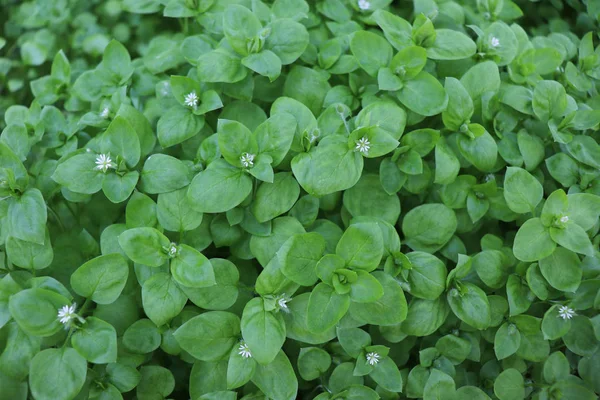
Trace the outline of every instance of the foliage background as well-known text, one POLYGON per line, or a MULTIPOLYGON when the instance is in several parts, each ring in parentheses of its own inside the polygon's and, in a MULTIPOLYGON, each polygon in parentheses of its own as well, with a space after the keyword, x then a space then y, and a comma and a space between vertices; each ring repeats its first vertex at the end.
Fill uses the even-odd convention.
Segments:
POLYGON ((0 258, 0 399, 294 399, 407 399, 596 399, 600 393, 600 316, 600 234, 600 121, 598 24, 599 0, 327 1, 186 0, 32 1, 0 0, 0 258), (65 329, 57 317, 59 309, 75 302, 79 317, 65 329), (103 172, 94 168, 98 154, 111 154, 114 165, 103 172), (560 306, 575 312, 573 318, 561 318, 560 306), (185 98, 193 92, 199 96, 198 108, 185 98), (242 357, 240 347, 246 343, 253 357, 242 357), (366 137, 369 148, 361 152, 356 144, 366 137), (375 353, 379 359, 371 366, 366 355, 375 353), (257 157, 244 166, 245 153, 257 157))

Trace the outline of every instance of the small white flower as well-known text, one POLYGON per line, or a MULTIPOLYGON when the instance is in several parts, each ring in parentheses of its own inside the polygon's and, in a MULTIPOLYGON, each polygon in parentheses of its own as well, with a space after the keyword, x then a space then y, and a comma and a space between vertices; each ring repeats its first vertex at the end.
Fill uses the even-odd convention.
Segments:
POLYGON ((358 6, 361 10, 366 11, 364 10, 369 10, 371 6, 371 3, 367 0, 358 0, 358 6))
POLYGON ((560 219, 560 222, 563 223, 567 223, 569 221, 569 217, 565 215, 566 216, 562 216, 560 219))
POLYGON ((196 108, 198 104, 198 97, 195 91, 193 91, 191 92, 185 96, 184 100, 184 104, 187 106, 194 108, 196 108))
POLYGON ((559 312, 559 317, 565 320, 571 319, 572 317, 576 315, 574 310, 570 308, 567 306, 560 306, 559 309, 558 314, 559 312))
POLYGON ((175 243, 171 243, 168 249, 168 256, 172 258, 176 256, 178 252, 178 249, 175 243))
POLYGON ((254 162, 255 154, 245 153, 240 157, 240 160, 243 166, 246 168, 253 166, 254 162))
POLYGON ((95 169, 100 170, 105 173, 106 173, 109 168, 115 168, 116 166, 112 161, 109 154, 101 154, 97 156, 96 161, 95 160, 96 165, 95 169))
POLYGON ((100 114, 101 117, 105 119, 109 117, 109 113, 110 111, 108 107, 105 107, 100 114))
POLYGON ((366 137, 362 137, 361 139, 356 142, 356 145, 355 150, 357 150, 363 154, 367 154, 370 148, 370 142, 366 137))
POLYGON ((496 48, 500 46, 500 40, 496 37, 492 37, 490 43, 492 48, 496 48))
POLYGON ((289 312, 289 309, 287 304, 290 300, 291 302, 291 298, 287 297, 285 293, 284 293, 277 299, 277 303, 281 310, 286 311, 284 312, 289 312))
POLYGON ((62 324, 63 324, 67 327, 68 327, 73 319, 77 318, 77 316, 75 312, 76 310, 76 304, 71 304, 73 305, 66 305, 59 309, 58 312, 58 318, 62 324))
POLYGON ((247 344, 245 342, 241 342, 239 347, 238 348, 239 351, 238 354, 245 358, 249 358, 253 356, 252 355, 247 344))
POLYGON ((378 363, 380 360, 380 356, 378 353, 374 352, 371 352, 366 355, 367 362, 371 365, 374 365, 378 363))

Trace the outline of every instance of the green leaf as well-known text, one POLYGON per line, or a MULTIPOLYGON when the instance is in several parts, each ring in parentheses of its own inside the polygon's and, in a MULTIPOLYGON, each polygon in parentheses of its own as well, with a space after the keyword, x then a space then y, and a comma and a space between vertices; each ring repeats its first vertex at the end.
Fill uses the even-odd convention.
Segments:
POLYGON ((521 335, 515 325, 507 323, 504 323, 496 332, 494 339, 494 349, 497 359, 500 360, 504 359, 516 353, 520 345, 521 339, 521 335))
POLYGON ((579 286, 582 278, 581 262, 576 254, 564 248, 558 247, 552 254, 540 260, 539 264, 542 274, 551 286, 559 290, 569 292, 575 292, 579 286))
POLYGON ((10 229, 11 235, 18 239, 35 243, 42 245, 45 239, 45 227, 47 219, 46 203, 41 192, 37 189, 32 188, 25 191, 21 196, 10 203, 8 213, 11 227, 10 229))
POLYGON ((307 47, 309 43, 309 35, 304 25, 287 18, 273 20, 269 27, 271 31, 269 36, 266 41, 265 48, 275 53, 280 60, 282 65, 288 65, 293 63, 300 57, 307 47))
POLYGON ((567 214, 569 218, 580 226, 586 231, 592 228, 600 215, 600 197, 589 193, 574 193, 568 195, 568 209, 567 214))
POLYGON ((115 174, 110 174, 106 175, 102 183, 102 188, 103 192, 110 201, 114 203, 121 203, 129 198, 138 182, 139 174, 137 171, 130 171, 122 176, 115 174))
POLYGON ((316 333, 324 332, 335 326, 346 313, 350 305, 350 297, 346 294, 342 295, 337 293, 332 287, 324 283, 318 283, 310 294, 306 319, 307 327, 312 331, 316 333))
POLYGON ((460 168, 460 162, 456 155, 443 137, 441 137, 435 147, 435 162, 436 160, 435 178, 434 182, 440 184, 448 184, 453 183, 459 172, 460 168))
POLYGON ((521 168, 513 167, 508 167, 505 177, 504 184, 504 196, 510 209, 515 212, 522 213, 532 212, 542 199, 543 195, 543 188, 539 181, 529 173, 521 168))
POLYGON ((230 261, 218 258, 212 258, 210 263, 214 272, 215 281, 215 285, 199 288, 194 288, 182 287, 182 289, 187 296, 193 303, 202 308, 210 310, 225 310, 231 307, 236 301, 239 295, 238 284, 240 277, 237 267, 230 261))
POLYGON ((572 320, 572 326, 568 333, 563 338, 564 343, 570 351, 580 356, 589 357, 593 355, 600 346, 594 328, 590 319, 584 316, 575 316, 572 320))
POLYGON ((435 347, 443 357, 445 357, 455 365, 461 364, 464 360, 465 361, 471 352, 472 344, 469 339, 457 336, 453 334, 449 334, 442 337, 436 342, 435 347))
POLYGON ((174 280, 181 285, 192 288, 201 288, 216 285, 215 275, 210 261, 202 254, 194 248, 184 244, 178 246, 177 256, 171 262, 171 272, 174 280))
POLYGON ((187 298, 183 292, 177 285, 175 281, 170 275, 161 272, 154 275, 144 282, 142 288, 142 302, 145 313, 157 326, 161 326, 168 322, 179 314, 187 302, 187 298))
POLYGON ((45 239, 43 245, 18 239, 12 236, 8 236, 5 243, 6 253, 10 262, 19 267, 34 270, 43 269, 51 265, 54 257, 54 254, 48 230, 46 232, 45 239))
POLYGON ((281 172, 274 175, 273 183, 263 182, 258 188, 256 192, 255 199, 252 205, 252 212, 259 222, 264 222, 269 221, 278 216, 290 210, 296 202, 300 193, 300 188, 297 182, 293 177, 291 173, 285 172, 281 172))
POLYGON ((460 80, 474 102, 478 102, 483 93, 490 91, 497 91, 500 86, 500 77, 497 64, 491 61, 484 61, 473 66, 464 74, 460 80))
POLYGON ((234 83, 243 80, 246 76, 248 70, 242 65, 241 58, 223 49, 219 48, 218 49, 201 55, 197 61, 197 74, 200 81, 205 82, 215 82, 234 83))
POLYGON ((454 395, 455 391, 455 382, 450 376, 440 370, 433 368, 431 370, 423 391, 423 398, 432 399, 444 399, 454 395))
POLYGON ((234 314, 228 312, 218 311, 211 311, 192 318, 178 328, 174 334, 175 338, 181 347, 196 358, 205 361, 218 360, 230 352, 240 335, 240 319, 234 314))
POLYGON ((128 230, 119 235, 119 243, 121 247, 132 261, 153 267, 159 267, 165 263, 168 258, 167 251, 170 244, 169 239, 154 228, 141 227, 128 230))
POLYGON ((446 278, 447 274, 446 267, 440 259, 430 254, 423 252, 412 252, 405 255, 410 262, 411 266, 409 271, 407 280, 409 288, 409 292, 415 297, 432 300, 436 299, 444 292, 446 284, 446 278))
POLYGON ((6 176, 3 170, 5 168, 8 170, 12 171, 11 173, 14 177, 15 182, 19 189, 23 191, 25 190, 29 181, 29 177, 27 171, 21 162, 19 158, 12 150, 9 146, 0 141, 0 173, 3 180, 6 180, 6 176))
POLYGON ((227 365, 227 389, 234 389, 242 386, 249 382, 254 374, 256 367, 256 361, 251 358, 253 357, 245 357, 238 353, 241 351, 235 345, 231 351, 227 365))
POLYGON ((552 353, 544 363, 543 368, 543 376, 545 381, 551 384, 556 382, 567 378, 570 374, 570 366, 569 362, 566 357, 562 352, 556 352, 552 353))
POLYGON ((258 146, 258 153, 269 155, 273 159, 272 166, 278 166, 287 154, 293 141, 296 128, 296 121, 292 114, 285 112, 280 112, 272 116, 257 127, 254 132, 253 136, 258 146))
POLYGON ((319 233, 312 233, 298 234, 291 237, 283 244, 277 253, 278 260, 280 264, 282 273, 291 280, 303 286, 312 286, 317 282, 316 265, 321 258, 325 250, 325 241, 319 233))
POLYGON ((447 77, 445 83, 445 89, 449 99, 448 106, 442 113, 442 117, 444 124, 447 128, 455 131, 459 130, 462 124, 469 123, 474 111, 473 101, 464 87, 457 79, 451 77, 447 77))
POLYGON ((186 186, 190 183, 191 179, 190 173, 187 166, 181 161, 173 157, 163 154, 154 154, 146 159, 141 174, 140 180, 141 188, 145 193, 152 194, 166 193, 186 186))
POLYGON ((267 396, 274 399, 288 400, 292 400, 296 399, 298 388, 298 382, 291 364, 288 358, 283 351, 280 351, 272 363, 265 365, 257 365, 255 373, 251 381, 267 396))
POLYGON ((542 223, 539 218, 533 218, 527 220, 519 229, 515 238, 513 246, 513 251, 516 258, 522 261, 527 261, 531 262, 540 260, 551 255, 556 250, 556 244, 552 239, 548 230, 542 223))
POLYGON ((367 31, 358 31, 353 34, 350 43, 350 48, 359 65, 370 75, 375 77, 379 69, 388 66, 392 58, 392 48, 388 42, 383 37, 367 31))
POLYGON ((407 306, 406 299, 399 283, 393 278, 387 274, 381 271, 376 271, 371 274, 377 279, 384 289, 384 295, 376 301, 368 303, 360 303, 352 302, 350 309, 350 315, 355 319, 369 324, 386 326, 398 324, 407 318, 407 306))
POLYGON ((242 64, 253 71, 261 75, 268 77, 271 82, 277 79, 281 73, 281 61, 276 54, 269 50, 264 50, 259 53, 254 54, 250 54, 242 59, 242 64))
POLYGON ((555 81, 541 81, 535 86, 532 104, 535 115, 543 122, 547 122, 551 119, 555 118, 559 118, 563 116, 567 107, 567 98, 565 89, 561 84, 555 81))
POLYGON ((118 388, 122 392, 127 392, 131 390, 138 385, 141 378, 141 373, 135 368, 131 366, 126 365, 119 363, 111 363, 113 364, 108 364, 106 369, 107 373, 107 377, 111 384, 118 388))
POLYGON ((217 213, 227 211, 239 205, 250 193, 252 189, 252 180, 241 170, 230 165, 223 160, 216 160, 210 164, 208 168, 195 176, 190 185, 188 191, 188 198, 196 211, 204 213, 217 213))
POLYGON ((286 334, 285 324, 280 313, 266 310, 264 302, 261 298, 254 298, 247 303, 244 309, 241 320, 241 327, 242 335, 254 359, 260 364, 265 365, 271 363, 280 351, 285 340, 286 334))
POLYGON ((99 364, 104 364, 116 362, 117 358, 117 335, 114 327, 110 324, 100 319, 93 317, 88 317, 84 325, 72 335, 71 341, 73 348, 87 360, 92 363, 99 364))
POLYGON ((128 327, 123 336, 123 344, 128 351, 139 354, 144 354, 151 353, 159 347, 161 343, 161 336, 158 328, 150 319, 141 319, 136 321, 128 327))
POLYGON ((332 359, 330 355, 324 350, 317 347, 306 347, 301 349, 298 358, 298 370, 302 378, 308 381, 316 379, 327 371, 331 365, 332 359))
POLYGON ((129 272, 129 268, 125 259, 119 254, 107 254, 88 261, 78 268, 71 276, 71 285, 74 291, 81 296, 88 298, 99 304, 109 304, 114 302, 120 295, 126 284, 129 272))
POLYGON ((124 83, 130 77, 133 72, 133 67, 131 64, 131 58, 125 46, 116 40, 113 40, 105 47, 101 65, 101 68, 108 70, 112 74, 118 77, 120 84, 124 83))
POLYGON ((494 392, 500 400, 516 400, 525 398, 524 380, 523 377, 519 371, 513 368, 510 368, 505 370, 498 376, 494 382, 494 392))
POLYGON ((357 271, 358 277, 357 281, 351 284, 350 289, 350 297, 352 301, 360 303, 368 303, 376 301, 384 295, 383 288, 377 279, 367 272, 361 270, 357 271))
POLYGON ((336 253, 343 258, 347 266, 357 269, 364 270, 368 272, 376 269, 380 262, 383 252, 383 239, 381 235, 381 231, 377 225, 370 223, 359 223, 351 225, 340 239, 336 247, 336 253))
POLYGON ((491 322, 491 311, 488 299, 484 291, 477 286, 471 283, 461 282, 461 289, 451 289, 446 296, 451 309, 458 318, 477 329, 482 330, 488 328, 491 322))
POLYGON ((550 227, 549 232, 552 239, 558 244, 572 251, 593 257, 595 254, 595 249, 589 237, 582 227, 575 223, 571 222, 560 228, 550 227))
POLYGON ((448 104, 448 95, 439 81, 429 73, 422 71, 416 77, 405 82, 404 87, 396 94, 401 103, 415 113, 425 116, 432 116, 440 113, 445 110, 448 104))
POLYGON ((379 386, 386 390, 393 392, 401 392, 403 385, 402 376, 395 362, 390 357, 385 357, 380 362, 375 365, 369 375, 379 386))
POLYGON ((191 231, 197 228, 202 222, 203 218, 203 214, 194 210, 187 195, 187 189, 184 188, 170 192, 158 194, 156 211, 157 219, 161 226, 167 230, 175 232, 191 231))
POLYGON ((29 383, 31 392, 35 399, 44 400, 69 400, 75 398, 85 383, 87 371, 87 361, 73 349, 68 347, 64 347, 60 349, 46 349, 36 355, 31 362, 29 383))
POLYGON ((454 233, 457 227, 457 220, 454 212, 443 204, 424 204, 413 209, 406 214, 402 223, 402 230, 406 238, 405 243, 414 250, 419 251, 428 251, 432 252, 437 250, 444 246, 450 239, 454 233))
POLYGON ((172 372, 170 370, 160 366, 154 365, 147 365, 140 368, 141 378, 136 390, 136 394, 138 398, 151 398, 155 396, 159 396, 163 398, 167 398, 175 388, 175 379, 172 372))
POLYGON ((476 50, 476 44, 465 34, 454 30, 446 29, 436 29, 436 36, 435 40, 431 46, 427 48, 427 57, 434 60, 458 60, 468 58, 475 54, 476 50))
POLYGON ((481 171, 486 172, 490 172, 495 168, 498 152, 497 144, 490 134, 481 125, 475 124, 469 124, 468 127, 469 131, 477 137, 473 138, 470 138, 465 135, 460 135, 457 139, 458 145, 461 155, 481 171))
POLYGON ((258 19, 248 8, 238 5, 232 5, 227 8, 223 16, 223 31, 228 42, 233 49, 240 54, 247 55, 249 52, 248 41, 258 35, 261 28, 261 25, 258 19))
POLYGON ((123 117, 134 129, 139 139, 141 155, 145 156, 153 150, 156 142, 156 137, 148 120, 140 111, 128 104, 121 104, 116 115, 123 117))
POLYGON ((70 300, 53 291, 39 288, 33 288, 20 291, 9 297, 8 308, 13 319, 18 323, 19 327, 29 334, 37 336, 46 337, 51 336, 59 332, 63 326, 59 321, 57 314, 59 309, 66 305, 70 305, 70 300))
POLYGON ((205 120, 203 116, 194 114, 193 110, 185 107, 175 105, 162 115, 158 121, 157 126, 157 135, 160 145, 164 148, 172 147, 185 141, 195 136, 201 131, 205 124, 205 120))
POLYGON ((107 153, 114 156, 121 156, 126 162, 128 167, 132 168, 136 166, 140 159, 141 151, 139 138, 136 132, 126 119, 120 116, 116 116, 114 120, 110 124, 102 137, 101 148, 103 153, 107 153))

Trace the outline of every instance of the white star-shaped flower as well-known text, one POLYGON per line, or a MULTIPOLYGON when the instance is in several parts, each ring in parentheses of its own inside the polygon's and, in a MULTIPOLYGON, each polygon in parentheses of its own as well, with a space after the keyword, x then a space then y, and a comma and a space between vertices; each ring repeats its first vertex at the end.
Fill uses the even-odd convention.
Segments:
POLYGON ((492 37, 490 43, 492 48, 496 48, 500 46, 500 40, 496 37, 492 37))
POLYGON ((380 360, 380 356, 378 353, 374 352, 371 352, 366 355, 367 362, 371 365, 374 365, 378 363, 380 360))
POLYGON ((168 253, 169 257, 173 258, 174 257, 178 254, 178 249, 175 243, 171 243, 168 249, 168 253))
POLYGON ((253 166, 254 162, 255 154, 245 153, 240 157, 240 161, 242 165, 246 168, 253 166))
POLYGON ((569 221, 569 217, 565 215, 566 216, 562 216, 560 219, 560 222, 563 223, 567 223, 569 221))
POLYGON ((285 312, 289 312, 289 309, 287 303, 292 300, 291 299, 289 296, 288 298, 284 292, 283 294, 278 297, 277 299, 277 303, 281 310, 285 312))
POLYGON ((108 107, 106 107, 101 111, 100 116, 105 119, 109 117, 109 113, 110 111, 108 107))
POLYGON ((95 160, 96 165, 95 169, 102 171, 102 172, 106 173, 109 168, 116 168, 116 166, 112 161, 109 154, 101 154, 97 156, 96 161, 95 160))
POLYGON ((62 324, 64 324, 66 328, 70 325, 71 321, 77 317, 76 312, 75 314, 76 309, 76 305, 75 303, 71 305, 66 305, 59 309, 58 312, 58 318, 62 324))
POLYGON ((366 137, 362 137, 361 139, 356 142, 356 146, 355 149, 363 154, 367 154, 370 148, 370 142, 366 137))
POLYGON ((184 99, 184 103, 185 105, 190 107, 195 108, 197 107, 199 98, 194 90, 186 95, 184 99))
POLYGON ((238 354, 245 358, 249 358, 253 356, 252 355, 247 344, 244 342, 242 342, 238 348, 239 351, 238 354))
POLYGON ((371 3, 367 0, 358 0, 358 5, 359 9, 363 10, 364 11, 369 10, 371 6, 371 3))
POLYGON ((558 314, 559 312, 559 317, 565 320, 571 319, 572 317, 576 315, 574 310, 570 308, 567 306, 560 306, 559 309, 558 314))

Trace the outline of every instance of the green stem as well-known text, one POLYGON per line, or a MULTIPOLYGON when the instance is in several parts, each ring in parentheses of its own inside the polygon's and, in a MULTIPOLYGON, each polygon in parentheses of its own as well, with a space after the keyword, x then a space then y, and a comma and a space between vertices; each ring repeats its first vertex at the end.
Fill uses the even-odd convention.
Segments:
POLYGON ((84 303, 80 309, 79 312, 79 313, 82 317, 87 308, 91 303, 91 299, 87 297, 84 303))
MULTIPOLYGON (((78 313, 78 315, 82 317, 83 319, 83 316, 86 310, 91 303, 91 299, 87 297, 84 303, 80 309, 78 313)), ((63 349, 69 341, 73 333, 76 329, 77 327, 73 324, 71 324, 66 338, 62 346, 63 349)))
POLYGON ((61 219, 58 215, 53 209, 53 208, 48 205, 47 204, 47 208, 50 212, 58 224, 62 232, 63 231, 64 233, 65 229, 64 225, 61 219))
POLYGON ((69 341, 75 329, 72 325, 69 329, 67 336, 61 348, 64 348, 69 341))

